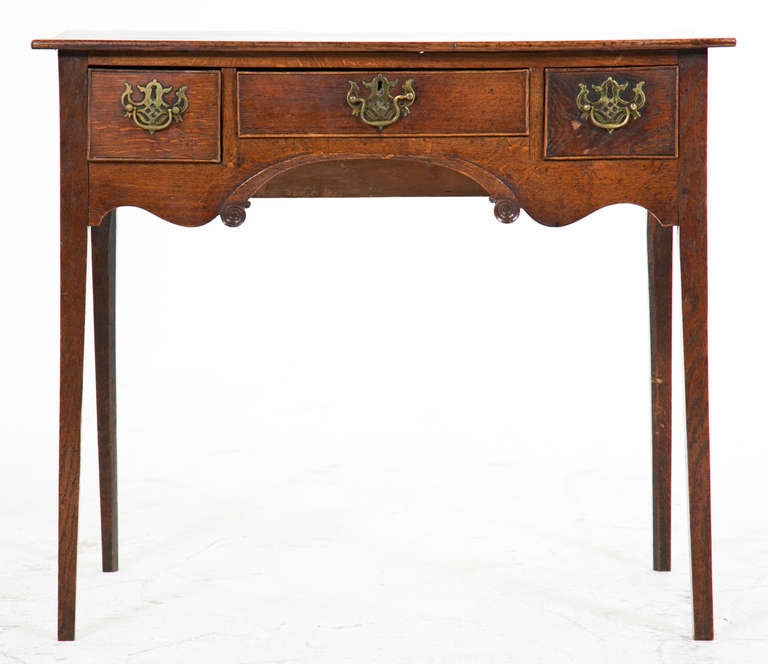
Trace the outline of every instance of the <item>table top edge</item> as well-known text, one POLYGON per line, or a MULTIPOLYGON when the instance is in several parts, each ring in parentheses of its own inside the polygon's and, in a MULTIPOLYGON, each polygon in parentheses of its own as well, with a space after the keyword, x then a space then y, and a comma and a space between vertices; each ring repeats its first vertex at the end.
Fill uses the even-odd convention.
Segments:
POLYGON ((532 41, 267 41, 180 39, 105 39, 65 38, 57 37, 49 39, 34 39, 31 44, 32 49, 53 49, 61 51, 90 52, 192 52, 243 53, 340 52, 439 53, 451 52, 522 53, 530 52, 671 51, 699 50, 715 47, 731 47, 736 45, 736 38, 637 39, 619 40, 532 41))

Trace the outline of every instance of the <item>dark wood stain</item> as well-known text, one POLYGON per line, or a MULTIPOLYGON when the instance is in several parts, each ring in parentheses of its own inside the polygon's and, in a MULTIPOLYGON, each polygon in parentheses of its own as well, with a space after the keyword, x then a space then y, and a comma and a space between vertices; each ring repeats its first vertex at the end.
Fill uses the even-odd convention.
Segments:
POLYGON ((694 638, 701 640, 713 639, 711 523, 708 381, 708 332, 707 317, 708 307, 707 266, 707 183, 706 168, 707 146, 707 51, 680 55, 681 97, 680 101, 681 151, 681 175, 679 181, 678 203, 680 207, 680 261, 685 379, 687 446, 694 625, 694 638))
POLYGON ((111 211, 102 221, 101 225, 91 227, 93 311, 99 463, 101 524, 102 532, 102 565, 104 573, 118 570, 117 515, 116 386, 116 342, 115 311, 116 245, 116 211, 111 211))
POLYGON ((238 79, 239 132, 241 137, 278 135, 299 136, 353 136, 375 140, 381 136, 492 135, 525 135, 527 131, 527 70, 506 70, 502 71, 464 71, 460 72, 384 71, 389 81, 398 81, 391 91, 392 96, 399 94, 406 80, 412 79, 416 97, 408 114, 380 131, 363 123, 359 117, 354 117, 346 99, 350 79, 358 84, 360 97, 367 98, 370 91, 362 85, 372 80, 377 71, 319 72, 239 72, 238 79))
MULTIPOLYGON (((517 52, 513 51, 441 52, 391 52, 386 54, 386 67, 391 70, 479 70, 524 69, 541 66, 556 67, 577 67, 677 66, 677 51, 662 50, 632 51, 603 51, 548 52, 544 51, 517 52)), ((218 67, 245 70, 298 70, 306 71, 349 70, 368 70, 381 68, 383 54, 375 51, 354 52, 342 51, 284 52, 226 52, 215 55, 218 67)), ((211 56, 198 53, 148 52, 139 51, 128 54, 95 52, 89 54, 89 65, 108 67, 142 67, 155 69, 163 67, 197 69, 209 66, 211 56)))
POLYGON ((648 218, 648 258, 651 358, 653 508, 653 569, 659 571, 669 571, 671 567, 671 419, 672 397, 671 385, 672 377, 671 359, 672 351, 672 289, 673 227, 663 227, 650 212, 648 218))
POLYGON ((200 161, 219 162, 220 156, 220 73, 215 71, 133 70, 96 70, 90 72, 89 156, 91 160, 158 161, 200 161), (137 100, 141 95, 136 86, 144 85, 154 79, 174 89, 166 96, 166 102, 173 103, 175 92, 181 86, 187 86, 188 107, 181 122, 173 122, 169 127, 151 134, 126 117, 120 101, 125 82, 131 85, 137 100))
POLYGON ((707 232, 706 191, 707 47, 734 45, 730 39, 579 42, 389 43, 296 43, 77 39, 35 41, 34 48, 59 48, 61 148, 61 310, 59 482, 58 638, 74 639, 87 244, 91 225, 103 570, 114 571, 118 567, 115 336, 116 207, 136 205, 183 227, 203 225, 219 215, 229 224, 242 223, 250 196, 491 196, 498 220, 513 222, 521 207, 539 223, 561 227, 611 203, 633 203, 647 208, 653 436, 653 567, 658 570, 670 569, 671 315, 673 226, 678 224, 682 289, 694 631, 695 639, 713 639, 707 344, 707 232), (575 84, 586 77, 599 83, 608 76, 647 80, 648 103, 640 120, 611 134, 575 124, 575 84), (380 133, 353 118, 345 100, 349 78, 361 82, 378 72, 391 72, 392 78, 414 77, 417 96, 412 115, 380 133), (124 118, 119 99, 127 75, 134 84, 157 78, 167 85, 188 85, 190 108, 183 122, 151 135, 124 118))
MULTIPOLYGON (((222 168, 215 164, 94 162, 90 163, 91 223, 96 224, 112 208, 123 205, 139 206, 173 223, 185 226, 201 226, 216 217, 221 202, 232 189, 261 169, 302 154, 316 154, 320 157, 347 152, 353 146, 358 154, 370 154, 372 159, 387 155, 432 155, 436 158, 460 157, 490 169, 517 187, 521 205, 532 218, 548 226, 567 225, 606 205, 627 202, 645 207, 667 224, 677 224, 676 185, 678 168, 677 159, 648 159, 643 168, 617 169, 614 162, 607 160, 580 163, 532 158, 529 139, 517 137, 428 138, 380 136, 373 139, 289 137, 238 140, 233 148, 223 146, 233 154, 230 167, 222 168), (195 197, 179 197, 178 191, 195 191, 195 197)), ((409 170, 419 180, 392 182, 392 196, 421 190, 423 195, 444 195, 445 187, 431 179, 429 171, 420 168, 420 172, 409 170)), ((345 191, 353 195, 370 195, 372 173, 366 177, 365 166, 350 169, 345 191)), ((306 183, 306 177, 298 171, 282 176, 286 180, 295 177, 306 183)), ((328 196, 329 188, 319 179, 315 187, 328 196)), ((327 167, 317 166, 314 174, 321 175, 327 167)))
POLYGON ((75 632, 75 613, 82 401, 88 223, 87 105, 87 58, 61 53, 59 59, 61 142, 60 209, 60 396, 59 419, 59 477, 58 640, 73 640, 75 632))
POLYGON ((448 168, 416 162, 396 162, 372 158, 371 160, 320 162, 282 174, 269 182, 257 192, 256 197, 362 197, 385 196, 481 196, 486 194, 478 184, 448 168), (424 183, 429 182, 428 189, 424 183))
POLYGON ((180 39, 158 40, 151 35, 141 36, 135 39, 104 39, 102 35, 96 35, 80 38, 35 39, 32 43, 32 48, 111 53, 170 52, 178 53, 213 54, 266 52, 270 53, 293 52, 310 53, 327 51, 361 53, 389 53, 490 52, 515 53, 550 52, 594 52, 617 51, 622 53, 636 51, 681 51, 735 45, 735 38, 721 38, 610 40, 532 41, 290 41, 276 41, 231 39, 180 39))
POLYGON ((574 158, 661 156, 675 157, 677 152, 677 67, 656 67, 649 68, 579 69, 548 69, 546 75, 547 86, 546 99, 546 156, 552 158, 574 158), (647 96, 647 102, 639 118, 632 120, 625 126, 612 132, 594 126, 587 118, 583 120, 575 102, 581 82, 589 87, 591 98, 597 96, 590 86, 602 84, 610 75, 620 83, 630 82, 623 96, 628 100, 632 98, 631 90, 639 81, 645 81, 644 89, 647 96))

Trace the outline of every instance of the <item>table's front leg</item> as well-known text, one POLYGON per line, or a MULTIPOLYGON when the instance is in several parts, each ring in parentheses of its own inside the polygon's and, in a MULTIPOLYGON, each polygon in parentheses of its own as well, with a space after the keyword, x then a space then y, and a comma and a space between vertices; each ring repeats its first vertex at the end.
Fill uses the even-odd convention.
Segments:
POLYGON ((694 626, 694 638, 700 640, 713 639, 713 604, 712 581, 708 379, 708 326, 706 169, 707 83, 707 56, 705 52, 681 55, 680 70, 681 98, 681 172, 679 200, 680 208, 680 250, 684 353, 688 468, 694 626))
POLYGON ((58 639, 74 640, 76 583, 82 397, 88 226, 88 186, 86 152, 87 82, 87 59, 61 54, 59 60, 61 140, 60 277, 60 415, 59 438, 59 542, 58 565, 58 639))
POLYGON ((694 638, 704 640, 713 639, 713 607, 711 541, 710 456, 709 447, 707 313, 707 278, 706 217, 700 221, 693 219, 681 226, 680 243, 681 277, 682 285, 687 445, 694 623, 694 638))

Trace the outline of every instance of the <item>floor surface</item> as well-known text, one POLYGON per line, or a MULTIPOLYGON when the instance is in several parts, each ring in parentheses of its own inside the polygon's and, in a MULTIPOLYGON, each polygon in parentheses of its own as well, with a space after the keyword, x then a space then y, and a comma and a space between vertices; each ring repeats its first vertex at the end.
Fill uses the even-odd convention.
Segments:
MULTIPOLYGON (((367 663, 574 662, 699 664, 765 661, 768 628, 767 535, 765 523, 717 524, 715 542, 716 642, 692 642, 685 500, 675 500, 673 572, 651 572, 648 468, 625 462, 609 441, 593 441, 590 455, 576 449, 495 439, 422 431, 390 436, 368 434, 320 435, 311 450, 290 441, 297 435, 266 428, 258 438, 209 447, 189 439, 182 455, 163 445, 166 435, 139 430, 123 432, 120 572, 101 574, 92 441, 85 450, 76 643, 55 642, 55 558, 53 460, 15 456, 14 475, 22 479, 34 465, 41 475, 0 489, 4 528, 0 554, 0 663, 99 662, 367 663), (595 468, 595 454, 602 454, 604 469, 595 468)), ((740 496, 720 499, 716 517, 740 496)), ((723 485, 728 469, 717 475, 723 485)))

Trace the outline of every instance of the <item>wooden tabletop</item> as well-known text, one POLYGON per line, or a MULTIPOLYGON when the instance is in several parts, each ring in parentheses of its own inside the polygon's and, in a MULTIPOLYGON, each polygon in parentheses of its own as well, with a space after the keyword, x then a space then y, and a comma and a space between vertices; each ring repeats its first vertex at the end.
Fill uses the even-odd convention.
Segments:
POLYGON ((31 48, 97 52, 151 51, 156 52, 217 52, 240 53, 269 52, 390 52, 394 53, 487 52, 498 52, 609 51, 666 51, 697 50, 713 47, 736 46, 735 38, 639 39, 616 40, 544 41, 492 41, 473 39, 428 41, 393 39, 375 39, 364 41, 353 33, 343 39, 339 36, 298 34, 289 36, 276 33, 266 34, 228 33, 203 33, 192 35, 172 36, 160 33, 156 34, 101 33, 66 33, 50 39, 35 39, 31 48))

